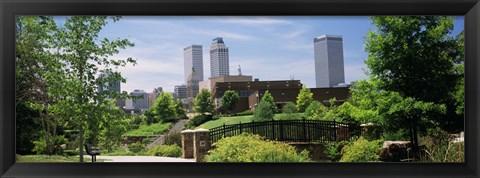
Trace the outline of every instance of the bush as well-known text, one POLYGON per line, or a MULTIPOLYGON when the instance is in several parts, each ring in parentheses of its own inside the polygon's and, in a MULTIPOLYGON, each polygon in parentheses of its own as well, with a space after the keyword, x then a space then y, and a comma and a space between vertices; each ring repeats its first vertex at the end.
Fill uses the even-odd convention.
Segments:
POLYGON ((326 144, 326 147, 325 154, 329 157, 330 161, 334 162, 338 162, 341 158, 342 157, 342 153, 341 152, 345 145, 349 144, 349 142, 347 141, 340 141, 338 142, 333 142, 326 144))
POLYGON ((132 153, 137 153, 142 151, 144 148, 144 146, 139 142, 135 142, 137 143, 133 143, 128 146, 129 151, 134 152, 132 153))
POLYGON ((258 135, 254 135, 247 133, 243 133, 243 134, 236 136, 224 138, 213 144, 214 149, 209 151, 205 158, 205 161, 210 162, 309 162, 308 151, 305 150, 298 154, 297 151, 294 147, 287 144, 273 141, 267 141, 258 135))
POLYGON ((198 115, 193 118, 194 119, 189 120, 187 124, 186 123, 186 128, 193 128, 198 126, 204 123, 215 119, 214 118, 212 115, 198 115))
POLYGON ((382 147, 383 140, 377 140, 369 141, 365 139, 362 137, 356 140, 356 141, 344 146, 344 147, 341 152, 343 156, 340 160, 340 162, 370 162, 379 161, 379 154, 382 147))
POLYGON ((167 134, 165 137, 165 144, 168 145, 176 145, 181 147, 182 145, 182 141, 180 132, 176 132, 176 133, 167 134))
POLYGON ((425 155, 421 156, 421 161, 424 162, 464 162, 464 142, 460 142, 454 143, 452 141, 453 137, 451 136, 445 131, 439 128, 435 128, 431 129, 427 129, 427 136, 419 138, 420 145, 425 145, 426 149, 425 151, 425 155))
POLYGON ((180 146, 176 145, 160 145, 147 150, 146 153, 148 155, 154 156, 171 157, 181 157, 182 153, 182 150, 180 146))
POLYGON ((305 118, 310 119, 320 120, 323 119, 324 116, 327 111, 327 108, 321 103, 317 101, 314 101, 310 103, 310 104, 307 108, 304 113, 305 118))
POLYGON ((297 112, 297 108, 295 104, 292 102, 287 102, 283 107, 283 113, 288 114, 292 114, 297 112))
POLYGON ((401 129, 396 132, 384 132, 382 135, 382 139, 385 140, 395 141, 396 140, 409 140, 409 133, 402 129, 401 129))
POLYGON ((232 115, 234 116, 240 116, 249 115, 253 115, 254 111, 252 110, 247 110, 234 114, 232 115))

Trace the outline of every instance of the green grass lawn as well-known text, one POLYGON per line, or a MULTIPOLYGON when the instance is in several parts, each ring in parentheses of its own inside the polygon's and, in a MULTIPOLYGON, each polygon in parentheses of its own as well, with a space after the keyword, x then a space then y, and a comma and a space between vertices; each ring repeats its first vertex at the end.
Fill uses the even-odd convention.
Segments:
POLYGON ((146 136, 158 134, 162 133, 169 129, 171 125, 171 123, 154 123, 156 124, 146 125, 141 125, 138 129, 132 130, 126 133, 125 136, 146 136))
MULTIPOLYGON (((195 128, 200 128, 209 129, 221 126, 225 123, 225 125, 238 124, 241 122, 242 123, 247 123, 252 121, 253 115, 248 115, 244 116, 238 116, 222 117, 216 120, 210 121, 207 122, 195 128)), ((291 119, 289 118, 288 118, 287 114, 279 113, 281 114, 275 114, 274 119, 277 120, 282 120, 291 119)), ((301 119, 302 113, 294 113, 293 115, 292 113, 292 118, 301 119)))
MULTIPOLYGON (((21 156, 17 155, 17 162, 79 162, 79 157, 77 156, 72 156, 52 155, 23 155, 21 156)), ((91 162, 91 158, 84 157, 84 162, 91 162)), ((97 162, 103 162, 99 159, 97 159, 97 162)))

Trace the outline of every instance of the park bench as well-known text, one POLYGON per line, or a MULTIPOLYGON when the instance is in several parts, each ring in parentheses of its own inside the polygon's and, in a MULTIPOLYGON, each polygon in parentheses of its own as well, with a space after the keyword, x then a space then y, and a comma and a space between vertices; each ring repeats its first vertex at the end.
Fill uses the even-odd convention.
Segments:
POLYGON ((96 162, 96 156, 99 155, 100 155, 100 149, 97 147, 93 147, 89 144, 85 144, 85 149, 88 155, 90 155, 92 158, 92 162, 96 162))

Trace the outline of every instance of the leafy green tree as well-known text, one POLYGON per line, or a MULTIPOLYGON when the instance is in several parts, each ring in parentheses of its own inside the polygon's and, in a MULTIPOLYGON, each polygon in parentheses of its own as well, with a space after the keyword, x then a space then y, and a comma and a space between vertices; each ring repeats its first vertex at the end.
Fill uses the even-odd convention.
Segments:
POLYGON ((305 111, 310 104, 314 101, 313 98, 313 94, 309 89, 304 86, 303 87, 300 91, 300 92, 297 97, 297 102, 298 112, 305 112, 305 111))
POLYGON ((100 105, 99 111, 104 112, 98 116, 101 117, 101 121, 99 125, 98 144, 100 147, 108 152, 112 152, 114 149, 119 147, 123 139, 122 135, 126 133, 128 129, 128 120, 125 116, 125 113, 117 107, 115 105, 115 100, 113 99, 108 102, 104 104, 100 105))
POLYGON ((461 55, 462 49, 458 40, 451 36, 454 21, 452 17, 434 16, 374 16, 372 20, 377 29, 371 30, 366 36, 366 50, 369 54, 365 62, 370 70, 370 77, 380 80, 380 89, 383 90, 399 92, 404 97, 410 97, 417 101, 433 102, 439 104, 446 104, 447 108, 447 114, 435 120, 440 123, 444 129, 452 129, 452 124, 464 117, 456 115, 455 99, 452 96, 459 81, 463 76, 455 70, 455 64, 463 61, 461 55), (449 120, 453 118, 457 120, 449 120))
POLYGON ((273 98, 268 91, 266 91, 263 96, 260 102, 257 107, 256 107, 253 115, 253 119, 256 121, 261 121, 272 120, 274 117, 274 113, 275 113, 277 108, 273 100, 273 98))
POLYGON ((208 90, 204 89, 200 91, 194 100, 195 106, 194 108, 196 112, 201 114, 203 115, 207 113, 212 113, 214 108, 214 105, 211 93, 208 90))
POLYGON ((16 35, 15 44, 16 56, 15 61, 16 65, 15 72, 15 93, 16 99, 15 103, 16 113, 16 152, 19 154, 31 154, 34 147, 37 152, 41 148, 40 152, 51 154, 55 153, 55 149, 58 145, 55 144, 56 130, 59 124, 58 118, 50 116, 47 111, 47 107, 51 101, 47 94, 47 81, 45 75, 51 71, 53 67, 58 65, 58 62, 54 60, 53 55, 48 49, 53 48, 53 35, 57 29, 55 23, 51 17, 27 16, 16 16, 16 35), (43 146, 34 146, 42 143, 43 146))
MULTIPOLYGON (((79 136, 80 162, 83 162, 84 129, 90 124, 99 118, 88 114, 93 113, 92 109, 98 107, 98 105, 107 101, 107 95, 96 92, 97 86, 111 80, 126 82, 119 72, 115 72, 112 68, 124 67, 127 63, 135 64, 135 60, 131 58, 125 60, 121 59, 114 59, 110 58, 121 50, 135 45, 127 39, 119 39, 111 40, 107 38, 98 38, 103 27, 109 23, 109 19, 115 22, 121 17, 93 16, 74 16, 65 18, 65 23, 58 30, 55 34, 56 58, 62 63, 56 69, 60 75, 56 76, 57 80, 62 82, 61 85, 50 85, 48 89, 49 93, 60 98, 71 100, 67 103, 69 109, 59 113, 71 124, 79 131, 79 136), (110 71, 112 74, 102 80, 97 79, 97 74, 104 71, 110 71)), ((99 133, 93 133, 94 135, 99 133)))
POLYGON ((222 97, 222 107, 228 112, 232 112, 236 105, 239 99, 239 97, 238 93, 232 90, 227 90, 222 97))
POLYGON ((270 103, 271 111, 272 109, 275 114, 277 111, 277 107, 273 97, 267 89, 263 95, 261 100, 263 100, 269 103, 270 103))
POLYGON ((184 118, 188 117, 185 115, 187 114, 185 109, 184 108, 183 104, 181 100, 175 100, 174 102, 175 106, 176 114, 178 118, 184 118))
POLYGON ((154 104, 153 108, 153 112, 157 121, 168 122, 173 121, 176 117, 176 111, 175 104, 173 100, 173 96, 169 93, 165 92, 162 92, 157 99, 154 104))

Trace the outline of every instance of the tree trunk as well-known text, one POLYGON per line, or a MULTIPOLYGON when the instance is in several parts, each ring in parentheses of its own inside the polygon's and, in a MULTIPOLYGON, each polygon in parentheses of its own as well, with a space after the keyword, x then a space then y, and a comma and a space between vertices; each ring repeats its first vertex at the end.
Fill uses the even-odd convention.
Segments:
POLYGON ((79 137, 79 153, 80 159, 79 157, 79 162, 84 162, 83 153, 83 142, 84 142, 83 138, 84 140, 83 135, 83 126, 84 125, 80 124, 79 135, 80 139, 79 137))
POLYGON ((417 157, 418 157, 418 142, 417 125, 417 120, 415 117, 413 120, 413 141, 412 146, 413 148, 414 158, 417 157))

